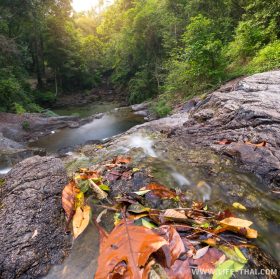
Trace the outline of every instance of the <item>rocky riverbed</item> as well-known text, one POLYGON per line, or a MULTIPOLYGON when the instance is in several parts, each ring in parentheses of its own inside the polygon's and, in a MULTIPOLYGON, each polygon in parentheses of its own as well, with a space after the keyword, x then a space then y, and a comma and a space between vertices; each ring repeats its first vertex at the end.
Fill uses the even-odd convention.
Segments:
MULTIPOLYGON (((280 245, 278 236, 279 230, 279 207, 278 198, 280 182, 280 154, 278 148, 280 141, 280 71, 273 71, 244 78, 226 85, 202 99, 191 100, 185 104, 171 116, 136 126, 120 136, 113 137, 110 141, 102 145, 88 144, 79 149, 73 155, 62 158, 65 168, 69 175, 79 167, 89 167, 100 165, 119 154, 125 154, 130 156, 135 165, 140 171, 129 181, 118 179, 111 184, 111 195, 141 188, 151 177, 170 187, 177 188, 184 192, 190 201, 194 199, 204 200, 212 207, 218 210, 230 207, 235 212, 231 205, 235 202, 243 203, 249 211, 241 213, 241 216, 252 220, 260 234, 256 244, 265 251, 260 261, 260 253, 255 253, 252 259, 253 266, 260 268, 275 268, 280 258, 279 251, 280 245)), ((10 272, 15 262, 21 263, 22 255, 14 251, 22 251, 28 254, 28 249, 23 250, 24 240, 7 249, 14 256, 11 265, 5 261, 5 265, 0 265, 0 279, 2 274, 11 274, 9 278, 37 278, 39 273, 33 272, 32 267, 45 265, 46 272, 55 261, 45 260, 48 247, 37 257, 30 255, 27 265, 14 274, 10 272)), ((0 201, 5 206, 0 208, 0 218, 7 218, 8 196, 16 190, 19 184, 13 174, 25 177, 29 159, 17 165, 6 178, 0 201)), ((61 205, 56 202, 60 196, 62 178, 54 172, 48 172, 49 179, 60 179, 57 187, 47 182, 40 184, 42 193, 46 194, 49 202, 53 202, 53 211, 61 212, 61 205), (52 186, 56 189, 53 194, 47 194, 53 191, 52 186)), ((0 240, 11 239, 9 229, 18 225, 19 218, 12 218, 8 226, 3 225, 0 229, 0 240)), ((41 163, 36 164, 36 174, 44 172, 44 160, 49 160, 62 171, 61 161, 54 159, 42 159, 41 163)), ((68 248, 63 237, 57 240, 57 246, 67 253, 68 248)), ((48 222, 56 224, 59 217, 56 212, 48 222)), ((28 176, 27 184, 37 180, 36 176, 28 176)), ((43 241, 51 240, 51 234, 46 233, 43 241)), ((61 274, 57 273, 51 278, 63 278, 61 274)), ((20 191, 16 203, 22 203, 20 191)), ((156 206, 167 206, 159 201, 156 206)), ((2 129, 3 136, 7 135, 7 131, 2 129)), ((33 228, 29 233, 32 239, 33 228)), ((6 141, 7 145, 16 144, 6 141)), ((7 257, 3 254, 2 262, 7 257)), ((22 236, 28 233, 26 229, 22 236)), ((64 256, 60 254, 57 259, 64 256)))

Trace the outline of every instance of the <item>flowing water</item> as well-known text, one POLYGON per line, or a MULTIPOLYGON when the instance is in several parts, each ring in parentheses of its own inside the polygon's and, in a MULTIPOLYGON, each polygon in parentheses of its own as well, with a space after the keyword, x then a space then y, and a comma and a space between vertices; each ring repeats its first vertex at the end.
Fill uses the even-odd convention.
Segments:
MULTIPOLYGON (((195 199, 203 200, 208 206, 217 210, 229 208, 240 217, 254 221, 254 227, 259 233, 257 244, 272 255, 275 259, 280 260, 280 243, 279 239, 280 207, 279 201, 270 192, 266 191, 264 185, 253 175, 241 172, 232 163, 217 156, 200 150, 193 153, 189 151, 179 150, 176 143, 164 146, 148 137, 138 134, 134 134, 128 138, 126 142, 115 147, 118 152, 131 155, 135 163, 151 169, 154 176, 160 182, 170 187, 180 188, 182 192, 186 193, 190 200, 195 199), (232 207, 232 202, 238 202, 246 206, 248 210, 243 212, 232 207), (194 166, 186 163, 186 158, 198 163, 194 166), (176 158, 172 155, 170 150, 174 151, 176 158), (206 164, 209 160, 211 168, 206 164)), ((144 122, 143 118, 135 115, 128 108, 114 109, 119 105, 112 103, 92 104, 87 106, 55 110, 59 115, 78 115, 84 118, 95 113, 106 112, 100 119, 94 119, 81 127, 72 129, 68 128, 56 131, 32 144, 32 146, 45 148, 50 154, 66 148, 84 144, 88 141, 105 139, 121 133, 136 125, 144 122)), ((91 224, 86 230, 74 243, 70 255, 62 264, 53 267, 45 279, 85 279, 92 278, 97 266, 97 261, 99 245, 99 237, 96 228, 91 224)), ((6 168, 0 170, 0 174, 10 170, 6 168)))
MULTIPOLYGON (((193 154, 191 159, 199 163, 195 166, 188 164, 180 158, 173 159, 172 155, 163 153, 163 148, 176 149, 174 146, 165 146, 162 148, 159 143, 135 133, 128 140, 115 147, 118 152, 132 156, 135 164, 152 170, 151 174, 161 183, 172 188, 178 188, 188 196, 190 200, 196 199, 202 200, 212 209, 221 210, 229 208, 236 216, 253 221, 253 228, 258 229, 259 235, 256 244, 272 255, 276 260, 280 260, 280 243, 279 239, 280 207, 279 201, 270 193, 266 191, 264 186, 254 175, 242 172, 228 160, 221 159, 217 156, 211 157, 213 153, 206 154, 200 155, 201 150, 193 154), (232 206, 232 202, 239 202, 247 207, 248 211, 240 211, 232 206), (205 170, 205 164, 210 159, 213 169, 214 175, 209 176, 209 170, 205 170)), ((54 267, 45 279, 56 279, 60 278, 64 279, 83 279, 92 278, 97 266, 97 261, 99 245, 99 240, 98 233, 95 227, 90 225, 84 233, 74 243, 71 255, 65 260, 63 264, 54 267)), ((176 157, 179 153, 185 159, 189 154, 175 150, 176 157)), ((112 222, 114 217, 110 216, 111 220, 107 222, 112 222)))
POLYGON ((88 105, 83 107, 79 107, 74 110, 74 108, 56 110, 55 112, 61 115, 78 115, 83 117, 93 115, 94 113, 107 112, 99 119, 94 119, 90 122, 77 128, 66 128, 56 131, 54 131, 48 135, 31 144, 30 147, 38 147, 46 149, 47 152, 51 153, 84 144, 91 141, 97 140, 101 141, 126 131, 135 125, 143 123, 144 121, 143 117, 134 114, 130 108, 117 108, 117 103, 102 103, 104 104, 88 105))

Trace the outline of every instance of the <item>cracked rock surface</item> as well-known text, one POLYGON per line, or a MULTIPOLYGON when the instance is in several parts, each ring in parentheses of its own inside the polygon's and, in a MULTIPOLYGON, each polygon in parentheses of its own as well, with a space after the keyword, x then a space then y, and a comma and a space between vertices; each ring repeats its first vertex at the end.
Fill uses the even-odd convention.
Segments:
POLYGON ((188 119, 184 124, 183 128, 177 130, 177 135, 183 136, 193 144, 203 146, 209 146, 214 149, 231 157, 238 159, 244 169, 252 172, 262 177, 267 184, 273 186, 280 186, 280 152, 279 148, 280 142, 280 71, 273 71, 254 75, 240 80, 230 88, 216 91, 208 95, 206 99, 198 103, 191 111, 188 119), (266 142, 266 147, 258 147, 244 142, 256 143, 266 142), (226 139, 231 144, 222 145, 217 143, 226 139))
POLYGON ((1 247, 0 258, 0 279, 15 279, 13 278, 28 279, 37 278, 46 274, 52 264, 60 263, 67 254, 71 245, 71 239, 64 233, 64 225, 65 227, 61 202, 61 193, 63 188, 67 182, 67 175, 61 160, 50 157, 42 157, 37 156, 27 159, 16 165, 8 175, 5 184, 0 187, 0 243, 1 247))

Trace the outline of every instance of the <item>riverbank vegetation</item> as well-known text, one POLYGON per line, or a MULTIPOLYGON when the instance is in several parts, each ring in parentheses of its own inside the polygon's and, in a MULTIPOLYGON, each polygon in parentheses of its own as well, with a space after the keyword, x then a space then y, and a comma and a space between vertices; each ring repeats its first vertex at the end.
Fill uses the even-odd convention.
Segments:
POLYGON ((0 4, 0 111, 8 111, 21 113, 25 111, 40 112, 42 108, 52 105, 59 94, 82 91, 87 93, 93 88, 98 88, 105 81, 119 91, 127 91, 127 100, 131 103, 138 103, 151 98, 156 98, 155 110, 161 115, 167 114, 174 103, 211 90, 227 80, 243 75, 280 68, 280 5, 278 1, 242 0, 116 0, 108 8, 103 8, 100 0, 99 9, 81 13, 73 11, 70 0, 16 0, 12 1, 4 0, 0 4))

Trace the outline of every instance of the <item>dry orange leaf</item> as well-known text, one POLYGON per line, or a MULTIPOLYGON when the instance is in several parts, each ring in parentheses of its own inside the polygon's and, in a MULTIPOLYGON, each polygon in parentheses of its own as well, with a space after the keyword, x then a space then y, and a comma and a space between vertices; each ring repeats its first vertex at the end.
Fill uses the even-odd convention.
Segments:
POLYGON ((145 190, 151 190, 153 194, 162 198, 176 198, 177 196, 174 190, 168 188, 162 185, 155 183, 150 183, 149 185, 145 187, 145 190))
POLYGON ((265 147, 267 143, 266 141, 261 142, 257 144, 253 143, 249 141, 245 141, 244 143, 250 145, 252 145, 256 147, 265 147))
POLYGON ((164 245, 168 243, 164 238, 146 227, 132 225, 122 221, 109 235, 108 237, 101 242, 100 249, 100 254, 98 260, 98 268, 94 279, 99 279, 112 278, 118 275, 122 278, 141 279, 142 277, 143 270, 151 254, 158 250, 164 245))
POLYGON ((218 141, 218 144, 222 145, 226 145, 232 143, 232 141, 226 139, 222 139, 224 140, 218 141))
POLYGON ((249 238, 254 239, 252 238, 257 238, 258 236, 258 232, 255 230, 250 228, 246 228, 246 237, 249 238))
POLYGON ((64 187, 62 194, 62 205, 67 217, 67 220, 70 221, 75 211, 75 198, 77 194, 78 192, 79 194, 79 189, 76 188, 74 181, 72 181, 64 187))
POLYGON ((82 208, 78 207, 76 210, 75 214, 73 217, 73 232, 74 238, 76 238, 85 230, 89 223, 91 210, 90 206, 87 205, 82 208))
POLYGON ((112 163, 115 164, 127 164, 131 162, 131 157, 121 156, 117 156, 113 161, 112 163))

